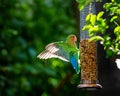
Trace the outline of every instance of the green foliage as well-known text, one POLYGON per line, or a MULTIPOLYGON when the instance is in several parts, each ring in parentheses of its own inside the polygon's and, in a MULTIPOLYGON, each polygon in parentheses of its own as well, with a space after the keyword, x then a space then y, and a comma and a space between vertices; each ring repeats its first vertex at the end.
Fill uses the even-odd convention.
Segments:
MULTIPOLYGON (((78 2, 78 5, 79 3, 78 7, 80 11, 87 5, 91 3, 93 0, 75 0, 78 2)), ((100 1, 101 2, 103 0, 94 0, 96 2, 100 1)))
POLYGON ((103 11, 98 13, 99 14, 95 15, 91 13, 87 15, 86 20, 86 24, 83 28, 83 30, 88 30, 90 38, 89 42, 90 41, 95 41, 93 40, 99 41, 97 40, 101 41, 101 43, 104 47, 104 48, 106 51, 106 57, 109 58, 114 56, 119 55, 120 49, 120 17, 119 19, 120 13, 120 3, 116 0, 111 0, 111 2, 107 3, 106 2, 103 6, 108 13, 109 18, 108 19, 106 18, 104 19, 103 17, 104 13, 103 11), (109 29, 110 27, 112 32, 108 32, 105 30, 109 29), (100 35, 100 36, 98 35, 99 33, 100 35), (113 37, 114 35, 114 39, 113 37), (115 34, 112 34, 113 33, 115 34))
POLYGON ((80 9, 78 10, 81 10, 88 4, 92 2, 92 0, 76 0, 79 4, 78 8, 80 9))
POLYGON ((74 16, 73 18, 72 4, 72 0, 67 0, 66 2, 63 0, 0 0, 0 51, 1 49, 0 58, 0 96, 53 96, 54 93, 59 94, 56 96, 61 96, 65 95, 65 96, 73 94, 75 95, 82 94, 82 96, 85 96, 85 93, 81 91, 77 92, 76 87, 76 86, 79 82, 79 76, 78 79, 75 78, 78 81, 74 82, 74 78, 73 73, 74 71, 69 63, 66 63, 56 59, 48 60, 46 61, 37 59, 36 56, 42 51, 46 44, 56 41, 65 40, 65 39, 67 35, 73 33, 71 34, 76 33, 76 24, 74 16), (66 79, 63 79, 67 77, 71 77, 66 79))
MULTIPOLYGON (((90 35, 92 40, 93 36, 95 38, 94 36, 96 36, 94 35, 100 32, 103 34, 105 33, 105 31, 108 27, 107 23, 106 25, 106 20, 102 18, 103 13, 104 14, 103 10, 101 13, 100 11, 98 15, 95 15, 91 13, 87 15, 86 20, 86 24, 83 28, 83 30, 88 30, 89 34, 89 37, 90 35)), ((98 38, 103 38, 99 36, 98 38)))

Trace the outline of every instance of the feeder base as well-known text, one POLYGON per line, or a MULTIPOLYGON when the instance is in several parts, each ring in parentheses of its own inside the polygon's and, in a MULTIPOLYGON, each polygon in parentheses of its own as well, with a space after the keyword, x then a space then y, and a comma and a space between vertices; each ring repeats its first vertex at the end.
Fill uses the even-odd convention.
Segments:
POLYGON ((99 84, 80 84, 76 87, 80 88, 89 89, 87 90, 94 89, 92 90, 97 89, 101 89, 103 87, 99 84))

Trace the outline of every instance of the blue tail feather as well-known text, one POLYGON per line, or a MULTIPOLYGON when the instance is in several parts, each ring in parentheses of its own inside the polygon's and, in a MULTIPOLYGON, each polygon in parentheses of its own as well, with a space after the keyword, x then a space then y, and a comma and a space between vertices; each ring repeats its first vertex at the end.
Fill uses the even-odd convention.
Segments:
POLYGON ((70 62, 77 73, 78 75, 80 71, 80 70, 78 62, 78 60, 77 56, 78 58, 77 54, 76 54, 72 52, 70 55, 70 62))

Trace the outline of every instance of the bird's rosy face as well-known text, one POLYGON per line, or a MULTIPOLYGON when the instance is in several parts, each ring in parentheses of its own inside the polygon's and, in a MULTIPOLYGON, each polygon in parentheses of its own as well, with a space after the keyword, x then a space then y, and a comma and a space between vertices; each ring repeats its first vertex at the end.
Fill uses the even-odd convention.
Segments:
POLYGON ((76 42, 77 40, 76 36, 72 36, 71 39, 73 42, 76 42))

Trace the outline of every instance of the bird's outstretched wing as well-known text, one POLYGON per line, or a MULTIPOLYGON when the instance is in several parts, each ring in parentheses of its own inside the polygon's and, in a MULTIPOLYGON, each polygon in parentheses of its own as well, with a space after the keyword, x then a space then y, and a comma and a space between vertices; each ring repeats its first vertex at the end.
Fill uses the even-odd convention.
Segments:
POLYGON ((40 53, 37 57, 41 59, 55 58, 58 58, 64 61, 69 62, 69 54, 64 51, 64 48, 61 47, 67 45, 63 42, 53 42, 55 43, 51 43, 46 46, 44 51, 40 53))

